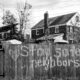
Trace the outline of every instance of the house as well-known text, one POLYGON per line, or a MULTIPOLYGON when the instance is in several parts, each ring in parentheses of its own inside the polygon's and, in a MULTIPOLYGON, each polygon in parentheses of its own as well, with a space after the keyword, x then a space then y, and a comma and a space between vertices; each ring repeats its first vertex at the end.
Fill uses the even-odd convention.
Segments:
POLYGON ((11 25, 1 26, 0 29, 0 40, 5 40, 9 37, 10 38, 14 33, 15 35, 15 26, 18 24, 13 24, 11 25))
MULTIPOLYGON (((63 39, 69 41, 69 43, 72 43, 77 41, 76 38, 77 32, 76 34, 77 30, 79 33, 80 25, 80 17, 79 13, 75 12, 76 13, 71 13, 63 15, 50 18, 48 18, 48 24, 49 38, 51 35, 51 39, 54 38, 55 34, 57 36, 61 34, 63 34, 63 39)), ((43 39, 43 38, 45 35, 45 26, 44 28, 45 24, 45 19, 42 20, 33 27, 32 27, 31 31, 31 35, 32 39, 39 40, 39 39, 43 39)))
POLYGON ((2 50, 2 42, 1 44, 2 41, 11 40, 12 39, 14 34, 15 34, 15 26, 18 24, 14 24, 10 25, 2 26, 0 28, 0 50, 2 50))

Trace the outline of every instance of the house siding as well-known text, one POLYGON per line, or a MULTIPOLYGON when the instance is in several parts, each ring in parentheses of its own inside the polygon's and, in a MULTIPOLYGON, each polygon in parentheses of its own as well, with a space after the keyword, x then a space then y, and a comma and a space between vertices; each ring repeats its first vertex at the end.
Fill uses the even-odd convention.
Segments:
MULTIPOLYGON (((55 29, 56 25, 55 27, 50 27, 49 30, 49 34, 55 34, 64 33, 64 34, 63 38, 66 39, 66 25, 62 26, 59 26, 59 32, 57 33, 55 33, 55 29)), ((33 30, 31 31, 32 39, 36 39, 40 37, 44 36, 44 32, 43 29, 38 29, 33 30), (37 33, 36 35, 37 31, 38 30, 38 35, 37 33)))
POLYGON ((66 39, 66 25, 62 26, 59 26, 59 32, 56 33, 55 30, 56 25, 55 27, 52 27, 48 30, 50 30, 50 34, 58 34, 63 33, 64 34, 63 39, 67 40, 66 39))

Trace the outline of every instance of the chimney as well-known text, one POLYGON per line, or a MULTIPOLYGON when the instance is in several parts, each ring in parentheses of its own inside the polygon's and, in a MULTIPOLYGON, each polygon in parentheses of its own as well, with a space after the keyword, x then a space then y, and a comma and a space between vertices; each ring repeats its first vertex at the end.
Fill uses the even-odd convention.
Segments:
POLYGON ((44 13, 44 31, 46 35, 46 31, 48 28, 48 12, 44 13))

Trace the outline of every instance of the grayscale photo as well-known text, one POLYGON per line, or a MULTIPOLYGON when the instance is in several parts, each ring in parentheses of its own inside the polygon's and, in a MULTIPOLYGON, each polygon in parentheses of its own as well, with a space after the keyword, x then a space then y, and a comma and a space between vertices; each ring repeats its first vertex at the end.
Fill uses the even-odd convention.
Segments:
POLYGON ((0 0, 0 80, 80 80, 80 0, 0 0))

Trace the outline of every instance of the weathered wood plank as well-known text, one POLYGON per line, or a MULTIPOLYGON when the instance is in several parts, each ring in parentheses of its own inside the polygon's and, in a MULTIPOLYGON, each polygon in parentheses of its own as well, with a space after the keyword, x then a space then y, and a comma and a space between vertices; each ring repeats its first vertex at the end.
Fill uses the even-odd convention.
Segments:
MULTIPOLYGON (((48 44, 44 43, 42 44, 32 44, 20 45, 16 45, 8 44, 6 48, 5 49, 5 80, 32 80, 30 79, 35 80, 33 79, 38 80, 44 80, 48 79, 59 80, 68 80, 66 79, 73 80, 80 80, 80 70, 79 72, 80 68, 80 45, 56 45, 49 43, 48 44)), ((3 55, 1 52, 0 57, 0 61, 1 59, 0 65, 2 64, 3 58, 2 60, 3 55)), ((3 72, 2 70, 1 74, 3 72)), ((1 80, 2 78, 0 79, 1 80)))

